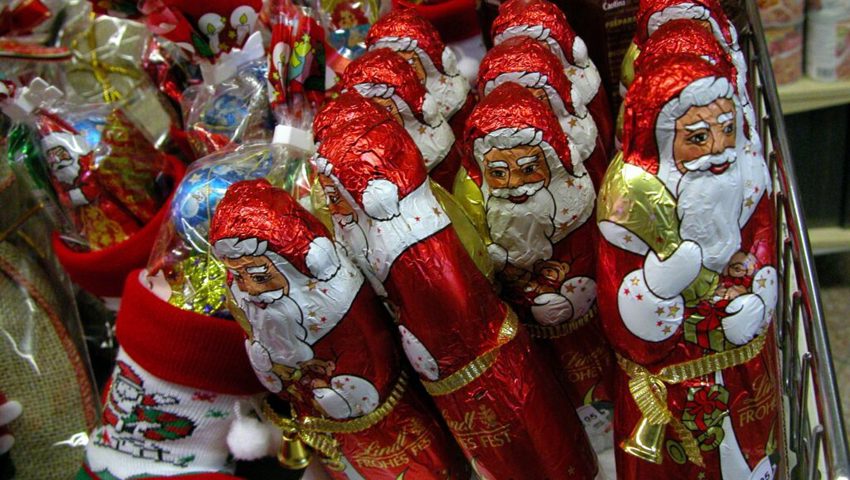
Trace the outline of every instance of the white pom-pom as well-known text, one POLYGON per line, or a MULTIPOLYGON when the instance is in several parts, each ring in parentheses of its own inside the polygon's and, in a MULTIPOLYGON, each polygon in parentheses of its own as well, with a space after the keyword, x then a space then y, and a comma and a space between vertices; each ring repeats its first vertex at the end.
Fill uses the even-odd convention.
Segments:
POLYGON ((362 195, 362 200, 365 213, 372 218, 380 220, 388 220, 399 215, 399 198, 398 187, 390 181, 383 179, 372 179, 368 184, 362 195))
POLYGON ((280 441, 280 432, 274 425, 262 422, 252 416, 242 413, 242 406, 236 405, 236 418, 231 424, 226 440, 230 451, 237 460, 255 460, 275 453, 279 447, 280 441))
POLYGON ((468 80, 471 86, 474 86, 478 75, 479 65, 479 61, 471 57, 464 56, 457 62, 457 68, 461 74, 468 80))
POLYGON ((575 64, 584 67, 588 61, 588 54, 587 47, 584 41, 579 37, 575 37, 573 43, 572 51, 575 64))
POLYGON ((336 273, 340 267, 340 262, 332 241, 326 237, 316 237, 311 243, 308 250, 305 261, 307 266, 314 277, 319 280, 326 281, 332 278, 336 273))
POLYGON ((426 123, 433 126, 442 120, 441 116, 439 103, 434 95, 430 93, 426 93, 424 98, 422 107, 423 117, 426 123))

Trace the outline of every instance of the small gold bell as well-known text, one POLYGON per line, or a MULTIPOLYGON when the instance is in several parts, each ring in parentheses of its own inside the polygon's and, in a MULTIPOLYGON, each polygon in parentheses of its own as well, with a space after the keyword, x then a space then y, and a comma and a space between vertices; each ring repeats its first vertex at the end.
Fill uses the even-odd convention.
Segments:
POLYGON ((647 461, 657 464, 662 464, 662 446, 666 424, 651 424, 646 418, 642 418, 638 425, 634 429, 630 437, 622 442, 621 446, 625 452, 647 461))
POLYGON ((297 433, 293 432, 288 436, 285 432, 282 437, 282 444, 277 456, 280 463, 284 468, 292 470, 300 470, 305 468, 309 465, 311 458, 311 453, 304 443, 297 437, 297 433))

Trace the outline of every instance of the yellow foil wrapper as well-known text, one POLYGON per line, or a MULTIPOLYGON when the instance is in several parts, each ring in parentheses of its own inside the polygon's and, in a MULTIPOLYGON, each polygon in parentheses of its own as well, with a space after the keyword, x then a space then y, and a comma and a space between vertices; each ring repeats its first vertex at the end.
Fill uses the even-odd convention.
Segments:
MULTIPOLYGON (((455 197, 434 181, 431 181, 432 190, 437 200, 450 219, 453 227, 465 249, 480 272, 492 282, 495 277, 495 270, 487 250, 487 244, 475 224, 469 217, 459 201, 455 197)), ((469 180, 472 186, 476 185, 469 180)), ((477 192, 480 198, 480 191, 477 192)))

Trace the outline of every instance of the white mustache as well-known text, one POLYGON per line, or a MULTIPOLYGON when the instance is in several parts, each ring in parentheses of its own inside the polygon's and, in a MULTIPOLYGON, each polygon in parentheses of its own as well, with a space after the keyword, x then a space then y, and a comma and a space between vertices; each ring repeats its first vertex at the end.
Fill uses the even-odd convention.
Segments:
POLYGON ((714 166, 722 165, 726 163, 732 163, 736 161, 737 152, 734 147, 730 147, 718 154, 707 154, 692 161, 683 163, 684 168, 692 172, 701 171, 705 171, 714 166))
POLYGON ((534 183, 521 185, 521 186, 513 188, 498 188, 491 190, 490 195, 500 198, 504 198, 515 197, 525 195, 531 196, 541 189, 544 185, 545 181, 541 180, 541 181, 534 183))
POLYGON ((266 304, 270 304, 284 296, 284 291, 285 290, 281 289, 265 292, 258 295, 246 295, 246 298, 252 302, 266 304))

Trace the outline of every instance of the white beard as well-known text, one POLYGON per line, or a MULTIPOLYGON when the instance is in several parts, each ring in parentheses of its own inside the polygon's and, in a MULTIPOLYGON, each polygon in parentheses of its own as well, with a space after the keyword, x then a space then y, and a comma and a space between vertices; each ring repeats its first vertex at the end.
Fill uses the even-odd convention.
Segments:
POLYGON ((555 199, 547 187, 541 187, 523 203, 516 204, 507 199, 499 197, 491 193, 486 203, 486 217, 492 240, 507 251, 507 263, 531 271, 537 261, 549 259, 552 255, 552 243, 551 238, 555 230, 555 199))
POLYGON ((439 105, 439 111, 446 120, 450 119, 465 104, 469 88, 469 84, 464 76, 459 74, 454 76, 444 75, 438 72, 435 68, 432 73, 426 66, 426 87, 429 93, 435 96, 436 101, 439 105), (444 79, 444 83, 441 83, 440 79, 444 79))
POLYGON ((690 171, 683 175, 677 186, 677 211, 680 221, 680 233, 683 240, 691 240, 697 243, 702 251, 702 263, 706 268, 719 273, 724 269, 732 255, 740 249, 741 237, 738 222, 742 207, 743 191, 738 164, 736 160, 721 174, 714 174, 709 171, 690 171))
POLYGON ((51 167, 52 174, 60 183, 67 185, 74 185, 79 174, 80 168, 78 161, 73 161, 66 164, 57 164, 51 167))
POLYGON ((404 125, 406 130, 414 141, 422 155, 427 170, 431 171, 444 159, 451 149, 454 143, 454 136, 450 126, 447 121, 443 120, 436 126, 432 126, 420 122, 414 118, 404 118, 404 125))
POLYGON ((307 331, 303 323, 303 314, 297 303, 291 298, 283 294, 282 290, 264 293, 257 296, 251 296, 241 291, 235 283, 230 287, 238 305, 242 308, 252 327, 253 339, 261 344, 269 353, 272 362, 294 368, 302 362, 307 361, 313 358, 313 352, 311 346, 307 342, 307 331), (265 308, 261 308, 253 302, 259 302, 267 304, 265 308))

